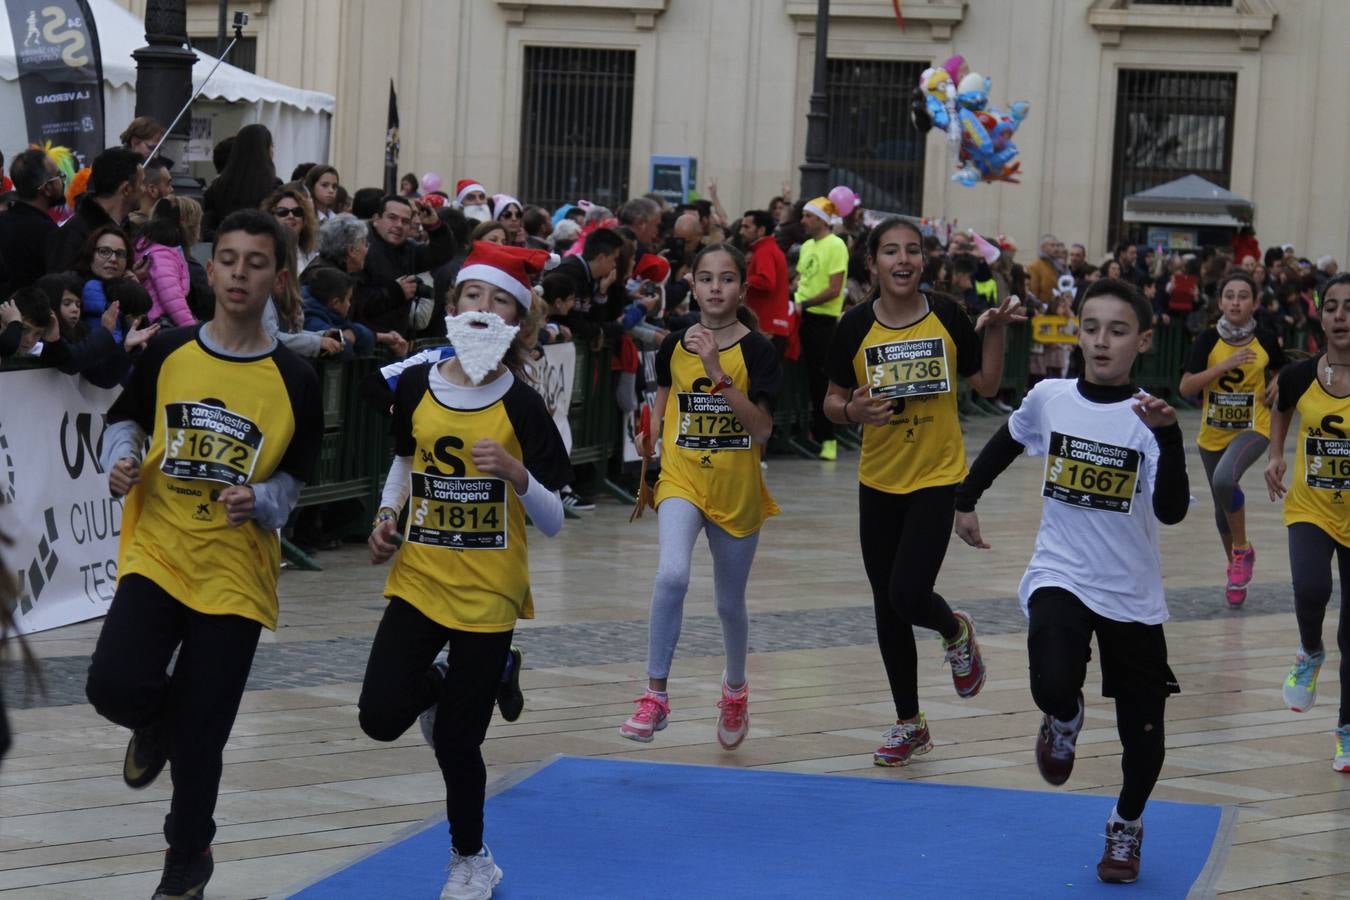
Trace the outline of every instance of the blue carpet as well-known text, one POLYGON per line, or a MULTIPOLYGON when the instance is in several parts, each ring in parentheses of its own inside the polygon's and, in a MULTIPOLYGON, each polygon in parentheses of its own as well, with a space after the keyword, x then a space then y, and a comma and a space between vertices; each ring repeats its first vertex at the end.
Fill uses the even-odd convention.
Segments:
MULTIPOLYGON (((503 900, 542 898, 922 897, 935 895, 966 897, 1124 896, 1131 889, 1097 883, 1094 867, 1103 847, 1102 830, 1114 801, 1105 797, 697 766, 561 757, 489 798, 486 811, 487 841, 505 875, 494 896, 503 900)), ((436 898, 443 883, 449 836, 442 818, 292 895, 297 898, 436 898)), ((1142 875, 1132 894, 1138 897, 1185 897, 1201 875, 1221 833, 1222 807, 1155 801, 1147 806, 1142 875)))

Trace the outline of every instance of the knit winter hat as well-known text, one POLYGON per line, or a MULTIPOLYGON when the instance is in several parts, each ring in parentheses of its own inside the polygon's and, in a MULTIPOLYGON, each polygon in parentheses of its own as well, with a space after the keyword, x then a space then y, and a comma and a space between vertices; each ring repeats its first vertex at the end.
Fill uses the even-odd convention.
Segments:
POLYGON ((547 251, 495 244, 476 240, 455 281, 456 286, 468 280, 483 281, 511 294, 525 309, 529 309, 534 297, 532 283, 548 266, 550 255, 547 251))

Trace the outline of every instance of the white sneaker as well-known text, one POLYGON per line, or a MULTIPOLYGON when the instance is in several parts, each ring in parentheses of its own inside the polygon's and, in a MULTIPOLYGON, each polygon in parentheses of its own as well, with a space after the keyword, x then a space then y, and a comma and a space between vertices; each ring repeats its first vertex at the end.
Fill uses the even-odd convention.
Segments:
POLYGON ((440 894, 441 900, 489 900, 496 885, 502 880, 503 872, 495 863, 489 850, 485 844, 478 854, 470 856, 462 855, 451 847, 447 881, 440 894))
MULTIPOLYGON (((425 742, 434 750, 435 746, 434 739, 434 731, 438 702, 434 702, 419 715, 419 723, 425 742)), ((448 671, 448 649, 442 649, 435 658, 432 664, 432 668, 437 670, 443 679, 448 671)))

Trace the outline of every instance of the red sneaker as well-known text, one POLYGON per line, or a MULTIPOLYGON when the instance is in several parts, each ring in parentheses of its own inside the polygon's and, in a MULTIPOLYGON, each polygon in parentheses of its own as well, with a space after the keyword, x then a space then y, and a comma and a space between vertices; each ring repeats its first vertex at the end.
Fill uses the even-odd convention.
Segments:
POLYGON ((1097 874, 1100 881, 1108 883, 1119 883, 1128 884, 1136 881, 1139 874, 1143 828, 1142 821, 1136 826, 1129 826, 1122 822, 1107 822, 1105 849, 1097 867, 1097 874))
POLYGON ((1037 741, 1035 754, 1038 770, 1046 782, 1056 786, 1063 785, 1070 777, 1074 763, 1076 751, 1076 741, 1081 731, 1085 719, 1083 701, 1080 694, 1076 719, 1072 722, 1062 722, 1044 713, 1037 741))
POLYGON ((912 757, 929 752, 933 747, 930 734, 924 714, 920 713, 918 723, 906 723, 898 722, 884 735, 884 744, 874 752, 874 765, 889 767, 908 765, 912 757))
POLYGON ((748 684, 733 692, 724 681, 722 685, 722 696, 718 703, 719 715, 717 726, 717 738, 723 749, 728 751, 736 749, 744 740, 749 731, 748 700, 748 684))
POLYGON ((969 614, 962 611, 954 611, 954 615, 962 625, 961 634, 951 643, 943 642, 946 660, 951 666, 953 683, 959 697, 968 698, 977 695, 985 682, 986 671, 975 635, 973 621, 969 614))

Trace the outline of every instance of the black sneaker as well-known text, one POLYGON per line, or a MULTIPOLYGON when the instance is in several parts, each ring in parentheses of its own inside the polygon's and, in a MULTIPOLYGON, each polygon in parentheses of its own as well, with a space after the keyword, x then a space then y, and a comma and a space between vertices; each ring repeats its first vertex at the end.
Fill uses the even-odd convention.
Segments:
POLYGON ((497 697, 497 704, 503 719, 509 722, 517 721, 523 710, 524 700, 520 685, 520 671, 524 655, 516 646, 512 645, 509 652, 509 670, 504 676, 499 686, 497 697))
POLYGON ((180 853, 171 849, 167 850, 163 872, 160 882, 151 900, 188 900, 205 897, 204 890, 214 870, 212 852, 208 849, 197 853, 180 853))
POLYGON ((129 787, 137 789, 144 788, 153 782, 162 771, 167 761, 167 750, 155 725, 133 730, 132 736, 129 741, 124 759, 123 774, 124 781, 129 787))
POLYGON ((1076 754, 1076 742, 1085 721, 1083 700, 1080 693, 1078 701, 1078 712, 1075 722, 1062 722, 1047 714, 1043 714, 1042 722, 1036 743, 1035 756, 1039 772, 1047 783, 1057 786, 1067 783, 1072 771, 1076 754))
POLYGON ((589 511, 594 510, 596 506, 593 499, 582 495, 569 488, 560 491, 560 498, 565 509, 570 509, 574 511, 589 511))

